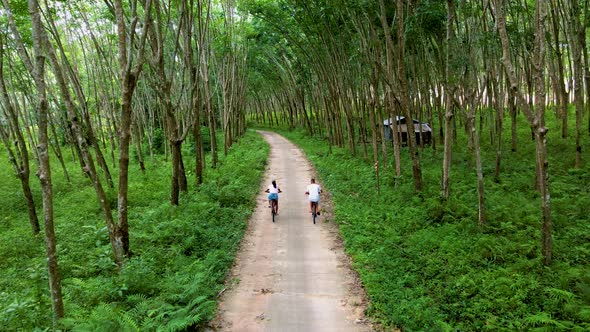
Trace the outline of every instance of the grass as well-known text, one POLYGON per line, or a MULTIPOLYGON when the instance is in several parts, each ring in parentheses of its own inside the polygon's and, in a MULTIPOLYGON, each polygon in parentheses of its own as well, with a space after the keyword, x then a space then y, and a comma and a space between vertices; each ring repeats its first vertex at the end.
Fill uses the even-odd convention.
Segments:
MULTIPOLYGON (((77 331, 138 331, 162 329, 172 331, 198 328, 212 318, 215 312, 217 295, 221 290, 255 203, 254 198, 258 190, 269 148, 259 135, 249 131, 246 136, 233 146, 227 156, 220 156, 219 168, 206 170, 205 182, 198 190, 192 189, 182 196, 179 207, 169 205, 169 164, 161 155, 148 162, 146 175, 141 173, 137 164, 131 166, 129 203, 130 239, 133 255, 119 273, 114 264, 106 227, 93 190, 86 179, 80 175, 78 166, 70 160, 68 167, 73 178, 71 185, 65 182, 59 171, 54 171, 55 219, 60 266, 67 317, 61 321, 62 328, 77 331)), ((0 281, 0 320, 4 330, 30 330, 51 328, 51 306, 48 292, 43 238, 32 237, 19 185, 4 157, 0 162, 0 181, 4 187, 0 194, 0 221, 2 225, 0 232, 0 268, 4 271, 0 281)), ((184 154, 186 168, 191 175, 195 157, 188 151, 184 154)), ((41 203, 38 181, 33 176, 32 181, 36 202, 41 203)), ((111 190, 110 197, 116 197, 116 193, 111 190)))
MULTIPOLYGON (((328 146, 325 139, 307 136, 303 131, 278 130, 301 147, 318 170, 320 180, 334 200, 335 216, 347 251, 352 257, 370 298, 369 315, 387 327, 398 327, 405 331, 505 331, 524 330, 547 331, 586 331, 590 329, 590 192, 590 160, 585 152, 586 164, 580 169, 572 169, 575 147, 573 138, 562 141, 557 130, 550 130, 549 148, 553 227, 553 265, 543 267, 540 251, 540 198, 534 187, 534 142, 530 142, 530 131, 523 121, 519 126, 519 151, 510 152, 509 123, 505 124, 505 139, 500 183, 493 182, 495 150, 487 141, 482 142, 488 223, 482 227, 477 227, 477 200, 475 171, 462 133, 454 146, 451 182, 451 198, 444 204, 439 198, 442 167, 442 146, 436 151, 427 148, 420 153, 425 190, 420 194, 414 194, 411 166, 407 150, 403 150, 403 174, 395 187, 392 167, 380 169, 381 191, 377 193, 373 162, 352 156, 347 150, 328 146)), ((583 151, 589 151, 590 147, 585 136, 583 151)))

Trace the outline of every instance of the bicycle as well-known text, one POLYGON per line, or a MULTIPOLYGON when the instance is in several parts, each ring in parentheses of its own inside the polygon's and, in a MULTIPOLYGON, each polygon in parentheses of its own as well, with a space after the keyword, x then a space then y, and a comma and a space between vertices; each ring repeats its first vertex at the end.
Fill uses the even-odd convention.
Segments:
POLYGON ((320 214, 317 211, 317 207, 318 203, 316 202, 311 202, 312 210, 312 214, 313 224, 316 224, 316 217, 320 214))
POLYGON ((309 196, 310 206, 310 207, 312 214, 313 221, 314 225, 316 222, 316 218, 321 214, 318 210, 320 195, 322 191, 320 186, 316 183, 314 178, 311 178, 311 184, 307 186, 307 191, 304 193, 309 196))
POLYGON ((269 208, 271 208, 272 221, 275 222, 275 216, 278 215, 278 194, 282 192, 281 190, 278 186, 276 182, 273 178, 272 182, 264 192, 269 193, 268 198, 269 204, 270 204, 269 208))
POLYGON ((272 221, 274 224, 275 220, 275 216, 277 215, 277 200, 271 200, 271 209, 272 221))

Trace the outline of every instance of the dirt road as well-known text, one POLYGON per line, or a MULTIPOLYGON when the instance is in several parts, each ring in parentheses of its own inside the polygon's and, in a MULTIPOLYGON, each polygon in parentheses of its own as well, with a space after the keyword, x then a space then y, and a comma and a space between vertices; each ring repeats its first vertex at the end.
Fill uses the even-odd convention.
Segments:
POLYGON ((366 322, 363 315, 365 307, 363 292, 354 274, 350 269, 334 224, 325 220, 331 218, 331 209, 324 193, 321 204, 322 214, 317 225, 312 223, 305 192, 312 175, 312 167, 303 154, 296 146, 277 134, 268 132, 260 132, 271 146, 267 175, 257 199, 258 205, 254 212, 233 271, 232 283, 222 297, 218 316, 212 325, 218 331, 370 331, 371 327, 366 322), (277 222, 272 223, 264 189, 270 184, 271 178, 275 178, 283 192, 280 196, 277 222))

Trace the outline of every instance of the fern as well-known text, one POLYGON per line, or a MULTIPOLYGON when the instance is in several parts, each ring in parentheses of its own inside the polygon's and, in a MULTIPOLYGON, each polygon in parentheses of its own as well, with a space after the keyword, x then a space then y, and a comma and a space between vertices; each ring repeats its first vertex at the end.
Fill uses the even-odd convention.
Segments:
POLYGON ((121 324, 126 327, 126 330, 137 331, 137 332, 141 331, 140 327, 134 319, 129 313, 124 312, 120 314, 119 322, 123 323, 125 324, 121 324))
POLYGON ((586 322, 590 322, 590 306, 582 306, 577 313, 577 317, 581 320, 586 322))
POLYGON ((532 315, 527 316, 524 320, 529 327, 548 326, 550 326, 560 328, 564 328, 564 326, 558 321, 550 317, 551 316, 544 312, 539 312, 538 314, 532 315))
POLYGON ((576 297, 576 295, 568 291, 550 287, 549 287, 545 289, 545 291, 549 296, 549 298, 563 302, 569 303, 569 302, 574 300, 576 297))
POLYGON ((172 332, 185 330, 189 327, 196 325, 202 321, 201 315, 197 314, 195 315, 181 316, 173 319, 165 326, 158 328, 158 331, 167 331, 172 332))

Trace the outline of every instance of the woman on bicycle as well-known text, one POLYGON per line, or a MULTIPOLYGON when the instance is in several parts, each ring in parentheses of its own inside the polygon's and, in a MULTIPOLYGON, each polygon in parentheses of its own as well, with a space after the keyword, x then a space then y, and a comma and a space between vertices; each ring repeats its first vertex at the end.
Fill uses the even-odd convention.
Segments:
POLYGON ((278 214, 279 207, 278 202, 278 194, 282 192, 280 188, 278 186, 276 182, 277 181, 273 179, 271 183, 265 191, 265 192, 269 193, 268 197, 269 203, 269 208, 273 208, 272 207, 273 200, 275 202, 276 206, 276 208, 275 213, 278 214))

